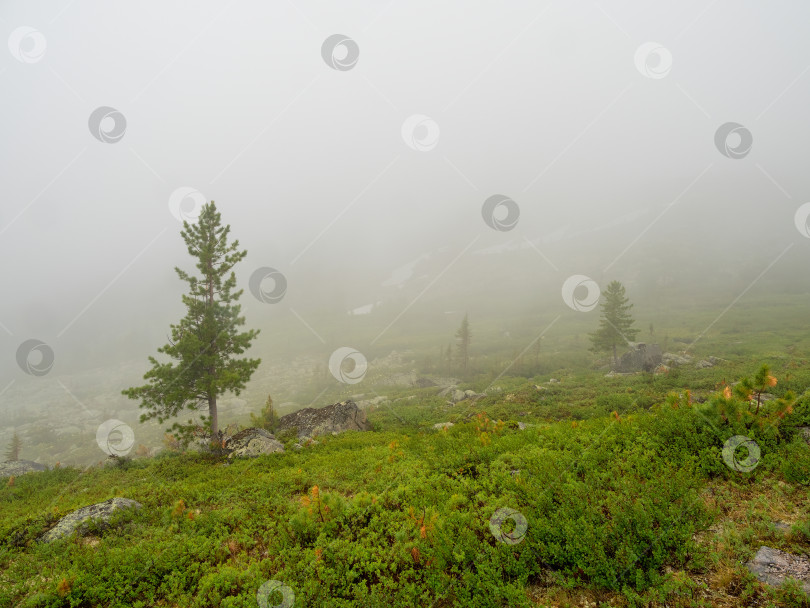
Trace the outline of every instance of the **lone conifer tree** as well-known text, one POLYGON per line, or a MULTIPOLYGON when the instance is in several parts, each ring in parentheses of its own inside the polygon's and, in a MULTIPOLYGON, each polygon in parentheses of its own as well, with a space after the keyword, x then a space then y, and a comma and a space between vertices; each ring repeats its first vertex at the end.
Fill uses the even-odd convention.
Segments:
POLYGON ((595 352, 612 351, 614 367, 618 364, 617 347, 633 340, 637 334, 639 330, 632 327, 634 321, 629 312, 633 305, 629 301, 625 294, 625 288, 620 282, 613 280, 602 294, 601 309, 601 315, 598 329, 590 335, 592 346, 591 350, 595 352))
POLYGON ((469 348, 471 340, 471 334, 468 317, 466 313, 459 328, 456 333, 458 353, 464 375, 466 374, 468 369, 469 355, 469 348))
MULTIPOLYGON (((238 327, 245 324, 245 318, 240 315, 241 307, 237 302, 244 290, 235 291, 236 279, 232 267, 246 256, 247 252, 238 250, 239 242, 227 243, 230 225, 223 226, 213 201, 204 205, 196 223, 184 222, 181 234, 191 255, 196 258, 200 277, 189 274, 176 267, 177 276, 188 283, 188 293, 182 296, 188 313, 177 325, 171 325, 171 337, 168 344, 158 348, 158 352, 170 356, 175 362, 161 363, 150 355, 149 360, 153 367, 143 375, 148 384, 121 391, 127 397, 141 401, 140 407, 148 411, 140 417, 141 423, 155 417, 162 423, 185 409, 196 410, 207 407, 208 414, 202 416, 212 441, 216 440, 218 432, 217 398, 228 391, 238 395, 260 363, 260 359, 235 358, 249 347, 259 330, 238 331, 238 327)), ((187 446, 197 426, 190 419, 187 424, 174 423, 169 431, 175 431, 187 446)))
POLYGON ((19 456, 22 445, 21 440, 17 432, 15 432, 10 443, 9 444, 5 453, 5 457, 7 462, 11 462, 19 460, 19 456))

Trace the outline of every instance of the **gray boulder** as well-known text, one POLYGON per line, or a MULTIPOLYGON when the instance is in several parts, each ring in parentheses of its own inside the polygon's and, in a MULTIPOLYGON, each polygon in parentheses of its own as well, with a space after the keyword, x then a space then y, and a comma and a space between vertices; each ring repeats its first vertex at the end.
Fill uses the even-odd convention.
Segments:
POLYGON ((279 453, 284 453, 284 447, 282 443, 275 439, 274 435, 263 429, 257 428, 248 428, 237 433, 233 436, 227 439, 225 443, 225 449, 229 451, 228 458, 241 457, 257 457, 264 454, 279 453))
POLYGON ((438 423, 434 424, 432 428, 436 430, 442 430, 447 429, 454 426, 454 423, 450 422, 441 422, 443 423, 438 423))
POLYGON ((359 409, 354 401, 349 400, 319 408, 305 408, 284 416, 279 421, 278 432, 295 429, 299 438, 328 434, 335 434, 350 430, 365 431, 371 430, 371 424, 367 421, 365 412, 359 409))
POLYGON ((56 525, 39 539, 42 542, 49 543, 67 536, 75 532, 82 537, 88 533, 91 520, 95 522, 101 529, 109 528, 109 521, 111 516, 115 511, 132 508, 141 508, 141 504, 133 500, 116 497, 103 502, 84 507, 72 512, 59 520, 56 525))
POLYGON ((0 478, 15 476, 19 476, 28 473, 48 470, 47 466, 28 460, 18 460, 0 463, 0 478))
POLYGON ((662 362, 670 367, 674 367, 688 364, 691 360, 691 357, 687 355, 682 356, 672 353, 664 353, 662 356, 662 362))
POLYGON ((707 360, 700 360, 694 365, 698 369, 704 369, 713 367, 714 365, 713 363, 707 360))
POLYGON ((759 581, 772 586, 779 586, 788 578, 796 579, 800 584, 805 592, 810 596, 810 558, 803 556, 798 556, 768 547, 762 546, 751 561, 746 564, 747 568, 754 574, 759 581))
POLYGON ((623 354, 615 371, 623 373, 642 371, 652 372, 659 365, 664 361, 660 347, 656 344, 648 344, 640 342, 632 345, 631 349, 623 354))
POLYGON ((458 389, 457 385, 453 384, 448 386, 441 390, 438 394, 439 397, 448 397, 452 395, 452 393, 458 389))

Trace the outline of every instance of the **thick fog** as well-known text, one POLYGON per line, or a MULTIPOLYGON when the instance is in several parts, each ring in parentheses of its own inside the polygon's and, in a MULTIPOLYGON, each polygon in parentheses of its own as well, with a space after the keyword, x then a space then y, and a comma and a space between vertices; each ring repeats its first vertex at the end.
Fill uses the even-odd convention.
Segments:
MULTIPOLYGON (((669 293, 687 294, 719 314, 736 299, 769 292, 808 292, 807 162, 810 43, 807 2, 785 2, 370 2, 23 2, 0 4, 0 28, 9 48, 1 54, 0 247, 3 287, 0 302, 0 384, 2 411, 32 406, 27 397, 46 385, 66 399, 92 399, 92 387, 67 391, 69 375, 135 361, 145 363, 183 313, 183 285, 172 268, 194 268, 180 235, 182 217, 192 218, 201 201, 213 200, 247 254, 237 271, 247 326, 263 329, 253 349, 269 362, 304 352, 320 358, 345 343, 374 354, 410 348, 407 337, 446 317, 449 333, 436 338, 435 347, 447 343, 465 310, 507 326, 511 315, 534 310, 545 322, 577 315, 560 297, 563 284, 571 275, 584 275, 599 283, 619 278, 639 301, 665 306, 669 293), (39 378, 18 363, 18 347, 31 338, 43 341, 53 352, 53 368, 39 378), (250 276, 262 268, 277 269, 287 289, 276 303, 261 302, 249 289, 250 276)), ((110 395, 128 385, 111 383, 110 395)))

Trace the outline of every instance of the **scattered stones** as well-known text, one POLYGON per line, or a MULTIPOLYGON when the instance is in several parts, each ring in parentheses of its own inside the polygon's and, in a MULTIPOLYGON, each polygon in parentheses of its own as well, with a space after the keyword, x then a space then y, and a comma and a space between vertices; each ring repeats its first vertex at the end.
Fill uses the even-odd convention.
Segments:
POLYGON ((788 578, 794 578, 800 583, 805 593, 810 594, 810 558, 791 554, 762 545, 753 559, 746 564, 748 568, 756 577, 760 581, 771 586, 779 586, 788 578))
POLYGON ((450 422, 441 422, 443 423, 438 423, 434 424, 432 428, 436 430, 442 430, 450 428, 454 426, 454 423, 450 422))
POLYGON ((14 460, 16 461, 11 461, 0 463, 0 478, 14 476, 16 477, 28 473, 48 470, 47 466, 28 460, 14 460))
POLYGON ((663 353, 662 358, 662 362, 667 365, 671 367, 675 367, 685 365, 689 363, 692 359, 692 357, 688 355, 683 355, 683 356, 672 353, 663 353))
POLYGON ((46 543, 68 536, 75 532, 80 536, 88 534, 91 519, 102 529, 108 528, 111 515, 119 509, 141 508, 142 504, 130 499, 116 497, 100 503, 81 508, 65 516, 50 530, 43 535, 39 540, 46 543))
POLYGON ((284 416, 279 420, 278 431, 293 429, 297 431, 299 439, 305 437, 312 437, 325 434, 335 434, 350 430, 365 431, 371 430, 371 424, 367 421, 365 412, 359 409, 354 401, 349 400, 319 408, 305 408, 284 416))
POLYGON ((611 370, 611 371, 607 373, 604 377, 610 378, 614 377, 627 376, 634 375, 634 373, 632 372, 618 372, 611 370))
POLYGON ((284 453, 284 447, 282 443, 275 439, 274 435, 263 429, 257 428, 249 428, 239 432, 225 441, 225 449, 230 451, 229 458, 240 457, 257 457, 261 455, 275 453, 284 453))
POLYGON ((700 360, 694 365, 698 369, 704 369, 713 367, 714 365, 713 363, 707 360, 700 360))

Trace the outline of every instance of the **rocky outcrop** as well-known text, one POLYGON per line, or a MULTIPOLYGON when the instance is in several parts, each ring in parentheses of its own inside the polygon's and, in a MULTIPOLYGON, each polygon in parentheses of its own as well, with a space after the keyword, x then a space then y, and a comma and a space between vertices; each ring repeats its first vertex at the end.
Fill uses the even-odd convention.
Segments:
POLYGON ((648 344, 640 342, 632 345, 631 349, 623 354, 615 371, 622 373, 627 373, 639 371, 643 371, 652 372, 659 365, 663 362, 662 353, 660 347, 656 344, 648 344))
POLYGON ((806 594, 810 595, 810 558, 803 556, 798 556, 768 547, 762 546, 757 552, 753 559, 746 564, 749 570, 756 576, 759 581, 772 586, 779 586, 788 578, 796 579, 801 585, 806 594))
POLYGON ((667 365, 671 367, 675 367, 684 365, 688 364, 692 360, 690 356, 686 355, 681 356, 677 354, 667 352, 662 355, 662 362, 667 365))
POLYGON ((310 437, 326 434, 335 434, 350 430, 363 431, 370 431, 371 427, 366 418, 366 414, 358 407, 354 401, 349 400, 317 409, 313 408, 305 408, 284 416, 279 421, 278 432, 295 429, 299 438, 310 437))
POLYGON ((284 453, 284 447, 282 443, 275 439, 274 435, 263 429, 257 428, 248 428, 237 433, 225 441, 225 449, 230 452, 228 458, 239 457, 257 457, 264 454, 279 453, 284 453))
POLYGON ((19 476, 28 473, 48 470, 47 466, 28 460, 14 460, 16 461, 11 461, 0 463, 0 478, 15 476, 19 476))
POLYGON ((76 510, 59 520, 56 525, 39 539, 42 542, 49 543, 74 533, 83 536, 88 533, 91 520, 101 529, 109 528, 109 520, 114 512, 122 509, 141 508, 141 504, 133 500, 117 497, 76 510))

